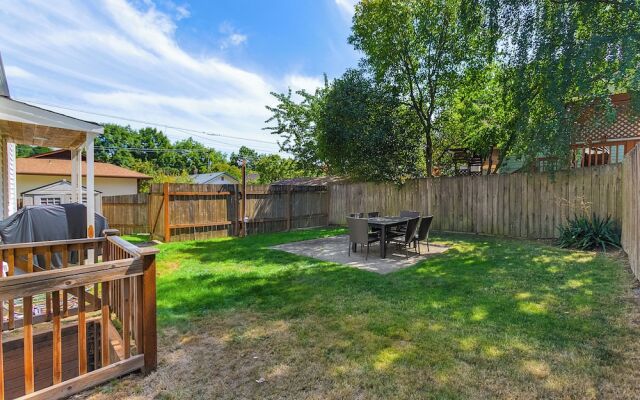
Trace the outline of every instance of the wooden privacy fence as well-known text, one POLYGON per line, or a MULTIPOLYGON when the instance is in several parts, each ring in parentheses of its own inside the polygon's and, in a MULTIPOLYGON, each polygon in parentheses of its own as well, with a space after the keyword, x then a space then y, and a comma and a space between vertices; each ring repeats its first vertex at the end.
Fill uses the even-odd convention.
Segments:
POLYGON ((144 193, 140 194, 107 196, 102 196, 102 213, 108 221, 110 228, 119 230, 122 234, 145 233, 149 233, 148 222, 148 195, 144 193))
POLYGON ((554 174, 542 173, 524 173, 477 176, 429 178, 411 181, 400 187, 393 184, 353 183, 329 185, 330 200, 329 223, 344 224, 347 213, 377 211, 384 215, 398 215, 401 210, 416 210, 425 215, 434 215, 433 230, 478 233, 527 238, 554 238, 558 236, 557 226, 575 213, 579 214, 594 212, 600 216, 610 215, 618 222, 622 216, 622 167, 618 164, 560 171, 554 174))
POLYGON ((153 238, 165 241, 195 240, 239 234, 242 223, 246 220, 247 234, 283 231, 292 229, 328 225, 328 194, 325 187, 311 186, 287 186, 247 185, 246 205, 242 205, 243 197, 239 185, 164 184, 153 184, 148 197, 148 230, 153 238), (244 209, 247 215, 242 215, 244 209))
MULTIPOLYGON (((328 194, 325 186, 280 186, 258 185, 247 185, 247 202, 246 206, 247 234, 284 231, 294 229, 322 226, 328 225, 328 194)), ((238 197, 238 211, 242 214, 241 193, 238 197)))
POLYGON ((234 221, 236 213, 235 207, 234 192, 229 189, 234 186, 220 185, 167 184, 153 184, 149 193, 148 212, 149 228, 152 238, 165 241, 174 240, 197 240, 230 235, 233 231, 234 221))
POLYGON ((622 226, 622 241, 623 247, 627 254, 629 259, 631 268, 636 277, 640 279, 640 146, 636 146, 635 149, 626 155, 623 165, 623 171, 624 181, 622 197, 623 197, 622 226))
POLYGON ((9 266, 8 276, 0 278, 0 343, 0 399, 28 398, 33 399, 55 399, 62 398, 136 370, 150 371, 156 367, 157 359, 155 282, 155 249, 136 247, 116 236, 100 238, 0 245, 0 256, 9 266))

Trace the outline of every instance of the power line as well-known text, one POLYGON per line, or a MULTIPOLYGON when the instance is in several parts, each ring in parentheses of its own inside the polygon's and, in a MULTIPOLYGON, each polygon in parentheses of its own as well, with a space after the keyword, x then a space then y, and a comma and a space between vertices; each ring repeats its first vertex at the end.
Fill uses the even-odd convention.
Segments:
MULTIPOLYGON (((203 134, 209 136, 226 138, 234 140, 241 140, 253 142, 257 142, 275 145, 279 143, 257 139, 253 139, 205 131, 201 131, 193 129, 174 126, 142 120, 108 114, 94 112, 52 104, 29 100, 22 100, 24 101, 38 105, 57 108, 65 110, 77 112, 104 117, 105 118, 112 118, 132 122, 160 127, 182 131, 207 140, 215 140, 208 137, 199 136, 195 134, 203 134)), ((223 143, 226 144, 233 145, 230 143, 223 143)))
POLYGON ((126 147, 104 146, 95 146, 94 149, 105 150, 123 150, 150 153, 174 152, 178 153, 201 152, 208 153, 216 151, 215 149, 182 149, 168 148, 170 149, 162 148, 148 148, 126 147))

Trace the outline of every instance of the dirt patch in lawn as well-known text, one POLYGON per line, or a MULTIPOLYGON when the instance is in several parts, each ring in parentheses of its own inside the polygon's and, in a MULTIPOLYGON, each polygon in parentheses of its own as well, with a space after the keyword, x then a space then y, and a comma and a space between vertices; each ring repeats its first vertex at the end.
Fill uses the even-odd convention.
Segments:
POLYGON ((289 323, 281 320, 265 321, 253 314, 241 313, 223 320, 215 319, 208 322, 203 321, 191 332, 182 332, 172 329, 163 332, 160 343, 159 365, 157 371, 145 377, 136 374, 125 377, 76 398, 100 400, 105 399, 203 399, 207 398, 226 399, 251 398, 339 398, 343 396, 330 396, 332 381, 330 376, 323 376, 316 363, 304 353, 304 349, 291 345, 295 340, 291 335, 289 323))

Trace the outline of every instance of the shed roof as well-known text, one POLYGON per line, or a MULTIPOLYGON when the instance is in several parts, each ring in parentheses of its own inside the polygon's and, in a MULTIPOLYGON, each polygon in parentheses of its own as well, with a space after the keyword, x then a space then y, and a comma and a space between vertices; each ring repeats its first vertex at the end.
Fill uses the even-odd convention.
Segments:
POLYGON ((211 181, 215 180, 224 175, 231 179, 233 182, 237 182, 237 179, 231 175, 225 172, 215 172, 213 173, 195 174, 190 176, 196 184, 206 184, 211 182, 211 181))
MULTIPOLYGON (((21 196, 33 194, 37 194, 56 193, 62 191, 64 192, 72 190, 72 186, 70 182, 64 179, 49 184, 34 188, 21 193, 21 196)), ((94 193, 99 194, 103 192, 94 189, 94 193)), ((84 193, 86 193, 86 187, 82 186, 84 193)))

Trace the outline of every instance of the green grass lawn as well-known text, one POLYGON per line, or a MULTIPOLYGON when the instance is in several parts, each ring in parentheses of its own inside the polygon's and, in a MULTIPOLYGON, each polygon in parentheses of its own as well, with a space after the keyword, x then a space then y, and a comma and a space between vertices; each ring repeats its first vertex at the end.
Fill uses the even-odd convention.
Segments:
POLYGON ((637 306, 631 295, 632 278, 621 260, 595 253, 567 251, 542 243, 465 235, 436 236, 434 240, 453 246, 447 253, 431 258, 413 267, 385 276, 270 249, 275 244, 339 234, 341 229, 319 229, 286 233, 160 245, 157 300, 161 350, 159 370, 146 378, 132 377, 102 388, 91 396, 108 398, 132 395, 147 398, 289 398, 293 399, 404 398, 638 398, 638 347, 637 306))

